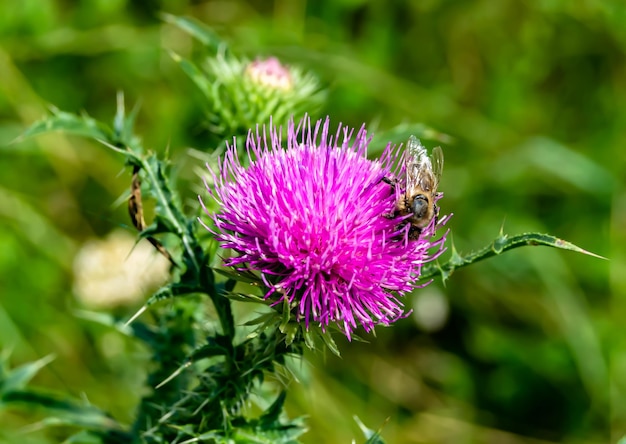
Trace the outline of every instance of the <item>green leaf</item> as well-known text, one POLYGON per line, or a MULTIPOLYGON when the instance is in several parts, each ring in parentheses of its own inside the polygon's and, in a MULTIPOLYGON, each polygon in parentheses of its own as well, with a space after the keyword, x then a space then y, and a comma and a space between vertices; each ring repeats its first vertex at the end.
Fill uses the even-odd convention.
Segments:
POLYGON ((178 63, 183 71, 196 85, 203 94, 211 101, 213 100, 215 95, 213 90, 212 83, 209 78, 208 75, 199 68, 192 62, 179 56, 179 55, 170 51, 170 55, 175 62, 178 63))
POLYGON ((200 41, 202 43, 209 48, 216 50, 219 48, 226 48, 225 42, 211 29, 200 21, 190 17, 182 17, 164 13, 160 17, 166 22, 172 24, 178 27, 200 41))
POLYGON ((114 420, 100 410, 90 405, 81 405, 75 402, 52 395, 30 391, 23 390, 21 391, 13 391, 3 394, 2 401, 6 404, 12 406, 20 406, 28 408, 38 407, 44 409, 50 416, 43 420, 41 424, 48 425, 68 425, 85 428, 92 430, 122 430, 122 427, 114 420))
POLYGON ((237 281, 233 279, 229 279, 224 283, 224 287, 225 291, 229 292, 233 290, 237 282, 237 281))
POLYGON ((286 424, 277 423, 271 428, 263 428, 257 425, 255 428, 253 424, 246 427, 235 428, 230 434, 231 440, 222 442, 226 443, 251 444, 298 444, 297 438, 304 434, 307 430, 302 418, 297 418, 286 424))
POLYGON ((139 109, 139 103, 136 104, 127 116, 125 110, 124 94, 120 91, 117 95, 117 108, 113 126, 113 130, 116 136, 119 140, 126 141, 129 146, 134 136, 134 126, 139 109))
POLYGON ((341 356, 340 353, 339 349, 336 343, 332 337, 332 335, 330 331, 324 331, 318 330, 318 334, 321 338, 325 344, 331 351, 334 354, 339 357, 341 356))
MULTIPOLYGON (((553 178, 557 177, 583 192, 596 196, 600 194, 608 196, 619 186, 618 181, 613 173, 591 156, 586 156, 567 146, 549 138, 543 137, 528 138, 517 151, 518 155, 508 161, 514 162, 521 167, 523 165, 542 176, 553 178)), ((499 168, 509 176, 528 173, 521 171, 511 171, 510 167, 499 168)))
POLYGON ((113 132, 117 141, 139 154, 143 151, 140 141, 134 134, 134 126, 139 109, 139 103, 136 104, 128 115, 126 115, 124 97, 123 92, 119 91, 117 95, 117 108, 113 123, 113 132))
POLYGON ((315 350, 316 348, 315 338, 317 335, 317 331, 312 327, 308 329, 304 328, 302 330, 302 336, 306 346, 311 350, 315 350))
POLYGON ((281 332, 285 333, 290 322, 291 316, 291 308, 287 297, 283 293, 282 306, 282 320, 279 328, 281 332))
POLYGON ((6 375, 3 374, 0 380, 0 395, 12 391, 24 389, 30 381, 40 370, 54 359, 54 355, 50 355, 33 362, 28 363, 9 371, 6 375))
POLYGON ((209 358, 210 357, 227 355, 231 351, 218 341, 211 341, 210 343, 202 345, 193 351, 187 359, 188 362, 195 362, 201 359, 209 358))
POLYGON ((62 443, 64 444, 102 444, 103 442, 102 438, 88 431, 83 430, 78 433, 71 436, 62 443))
POLYGON ((547 246, 576 252, 602 259, 607 259, 603 257, 583 249, 571 243, 547 234, 533 233, 525 233, 510 237, 501 233, 493 242, 480 250, 463 256, 459 255, 454 248, 451 258, 445 264, 434 263, 423 267, 419 280, 423 281, 439 275, 446 279, 457 269, 488 258, 495 256, 512 249, 525 246, 547 246))
POLYGON ((282 323, 279 328, 281 332, 285 335, 285 342, 288 346, 292 344, 295 340, 300 330, 300 325, 294 322, 291 322, 284 325, 282 323))
POLYGON ((255 338, 270 328, 274 329, 280 323, 281 319, 281 315, 274 311, 267 313, 263 314, 243 324, 243 325, 247 326, 251 326, 258 325, 258 327, 248 334, 247 334, 246 338, 249 339, 255 338))
POLYGON ((96 312, 85 310, 75 310, 74 313, 77 317, 105 326, 112 328, 116 330, 125 335, 130 336, 132 335, 132 329, 126 325, 126 323, 121 321, 117 319, 112 315, 108 313, 96 312))
POLYGON ((259 425, 264 429, 268 428, 278 422, 279 416, 281 414, 287 394, 287 391, 282 391, 276 399, 259 419, 259 425))
POLYGON ((370 155, 382 152, 389 143, 396 144, 405 143, 412 134, 420 139, 431 140, 439 143, 450 144, 454 142, 453 138, 432 128, 420 123, 413 123, 411 124, 402 124, 388 130, 382 131, 376 131, 370 144, 371 149, 370 155))

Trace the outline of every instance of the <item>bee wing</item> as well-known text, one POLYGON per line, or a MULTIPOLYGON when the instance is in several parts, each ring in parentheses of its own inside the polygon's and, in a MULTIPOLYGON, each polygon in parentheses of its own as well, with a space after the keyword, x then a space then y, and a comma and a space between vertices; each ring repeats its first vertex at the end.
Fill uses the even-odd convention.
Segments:
POLYGON ((406 148, 409 154, 409 157, 416 160, 426 155, 426 149, 421 143, 419 139, 413 135, 411 135, 407 142, 406 148))
POLYGON ((434 189, 437 189, 439 181, 441 177, 443 171, 444 159, 443 152, 441 147, 435 147, 432 152, 431 158, 432 164, 432 169, 434 177, 435 183, 434 189))
POLYGON ((425 178, 425 174, 429 174, 432 168, 430 159, 427 153, 427 150, 415 136, 411 135, 407 142, 405 156, 406 181, 405 182, 407 195, 411 195, 421 188, 425 178))

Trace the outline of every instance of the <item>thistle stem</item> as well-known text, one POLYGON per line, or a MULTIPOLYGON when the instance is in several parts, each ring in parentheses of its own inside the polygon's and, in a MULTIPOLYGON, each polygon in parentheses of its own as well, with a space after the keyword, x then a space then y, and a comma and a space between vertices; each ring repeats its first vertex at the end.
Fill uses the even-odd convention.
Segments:
POLYGON ((419 279, 420 281, 430 279, 436 276, 441 276, 444 281, 457 269, 488 258, 495 256, 512 249, 525 246, 547 246, 562 249, 569 250, 603 259, 603 257, 585 250, 571 243, 547 234, 535 233, 525 233, 509 237, 510 236, 501 233, 492 243, 475 252, 474 251, 462 257, 452 245, 452 254, 449 260, 443 264, 437 263, 427 265, 423 267, 419 279))

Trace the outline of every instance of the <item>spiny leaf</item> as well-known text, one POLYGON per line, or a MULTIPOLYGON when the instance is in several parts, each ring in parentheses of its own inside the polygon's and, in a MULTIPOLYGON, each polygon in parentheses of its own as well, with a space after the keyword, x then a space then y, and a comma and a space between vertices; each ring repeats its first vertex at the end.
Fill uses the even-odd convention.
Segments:
POLYGON ((194 362, 203 359, 216 356, 225 355, 230 352, 229 348, 227 347, 225 343, 219 343, 224 341, 219 341, 212 340, 210 343, 202 345, 194 350, 187 359, 188 362, 194 362))
POLYGON ((229 348, 229 344, 224 338, 224 336, 216 336, 215 338, 211 338, 210 342, 194 349, 185 360, 183 364, 176 369, 172 374, 156 386, 157 389, 168 383, 196 362, 200 360, 217 356, 223 356, 228 355, 231 351, 229 348))
POLYGON ((153 294, 150 298, 145 305, 148 306, 165 299, 169 299, 177 296, 186 295, 194 293, 202 292, 202 289, 198 286, 193 284, 181 283, 172 283, 166 285, 153 294))
POLYGON ((231 300, 242 302, 264 303, 265 301, 263 297, 251 294, 233 292, 225 291, 220 292, 223 296, 231 300))
POLYGON ((155 333, 151 327, 143 323, 123 321, 114 317, 113 315, 107 313, 95 312, 84 310, 75 310, 74 314, 79 318, 105 326, 114 329, 118 332, 126 336, 140 339, 145 342, 150 343, 155 340, 155 333))
POLYGON ((17 142, 27 138, 51 132, 58 131, 88 137, 97 140, 104 140, 110 142, 112 141, 112 130, 107 126, 85 114, 81 115, 65 112, 55 108, 51 109, 52 114, 32 124, 16 141, 17 142))
POLYGON ((194 284, 180 283, 171 283, 162 287, 153 294, 146 302, 125 324, 125 327, 129 325, 142 314, 146 311, 148 307, 160 301, 173 298, 177 296, 185 295, 195 293, 203 292, 203 289, 194 284))
POLYGON ((166 162, 158 158, 154 153, 143 159, 142 165, 146 180, 150 182, 149 189, 157 201, 157 216, 164 218, 160 223, 166 224, 170 231, 180 236, 187 233, 184 226, 187 220, 184 215, 179 201, 178 194, 173 192, 170 183, 170 178, 166 173, 167 167, 166 162))
POLYGON ((265 429, 258 427, 234 428, 230 435, 231 440, 223 441, 225 444, 229 443, 238 444, 299 444, 297 438, 304 434, 307 430, 302 420, 295 419, 286 424, 278 424, 273 428, 269 429, 265 429))
POLYGON ((263 324, 267 323, 269 321, 272 323, 277 323, 280 319, 280 315, 275 312, 271 312, 267 313, 264 313, 253 319, 244 323, 243 325, 248 326, 263 324))
POLYGON ((212 268, 213 271, 230 279, 240 282, 248 283, 258 285, 262 284, 262 279, 250 271, 244 271, 242 270, 238 271, 234 271, 230 269, 218 268, 212 268))
POLYGON ((477 252, 470 253, 464 256, 459 255, 454 249, 452 257, 446 263, 442 264, 436 263, 423 267, 419 280, 423 281, 439 275, 446 279, 457 269, 488 258, 495 256, 512 249, 525 246, 547 246, 576 252, 602 259, 607 259, 603 257, 583 249, 571 243, 547 234, 535 233, 525 233, 514 236, 510 236, 500 233, 494 241, 477 252))
MULTIPOLYGON (((362 423, 362 421, 355 415, 353 418, 367 439, 366 444, 384 444, 384 441, 380 435, 380 431, 375 431, 370 429, 362 423)), ((388 418, 385 423, 390 419, 388 418)))

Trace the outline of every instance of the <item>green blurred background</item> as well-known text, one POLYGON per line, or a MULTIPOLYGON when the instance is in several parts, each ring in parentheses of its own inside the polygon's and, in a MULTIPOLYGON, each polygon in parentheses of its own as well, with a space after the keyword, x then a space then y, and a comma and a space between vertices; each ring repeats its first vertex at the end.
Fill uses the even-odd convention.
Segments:
MULTIPOLYGON (((342 357, 309 354, 310 362, 295 365, 301 381, 290 385, 288 409, 290 416, 309 415, 310 430, 303 442, 347 442, 360 435, 353 414, 374 430, 384 425, 383 434, 388 443, 462 443, 615 442, 626 433, 626 339, 623 319, 626 314, 626 189, 623 178, 626 155, 626 4, 621 1, 585 0, 423 1, 297 0, 265 1, 103 0, 83 1, 26 0, 0 3, 0 346, 11 349, 14 365, 55 353, 56 359, 33 381, 38 385, 84 397, 129 423, 142 381, 145 352, 141 347, 75 314, 85 304, 75 299, 73 263, 80 248, 91 239, 105 237, 114 229, 130 232, 125 205, 118 200, 131 182, 116 154, 84 139, 54 135, 9 145, 29 124, 43 116, 48 105, 109 120, 113 117, 116 91, 123 90, 128 102, 142 101, 137 130, 146 146, 162 152, 167 146, 175 163, 190 171, 199 162, 187 155, 187 146, 208 150, 202 98, 167 53, 169 49, 188 57, 194 49, 192 38, 158 19, 161 12, 195 17, 212 27, 242 55, 272 55, 314 71, 331 90, 326 111, 334 120, 357 126, 365 122, 382 131, 402 123, 421 122, 453 137, 445 147, 442 212, 455 214, 448 224, 458 251, 468 251, 491 242, 503 224, 507 233, 534 231, 550 233, 608 258, 610 262, 545 248, 523 248, 459 271, 443 286, 439 280, 406 300, 416 314, 378 333, 366 344, 341 341, 342 357)), ((59 442, 65 430, 31 430, 38 413, 3 412, 0 417, 0 440, 32 443, 59 442), (17 435, 22 426, 31 432, 17 435)), ((142 303, 138 302, 115 313, 128 316, 142 303)), ((194 199, 193 191, 185 185, 184 198, 194 199)))

